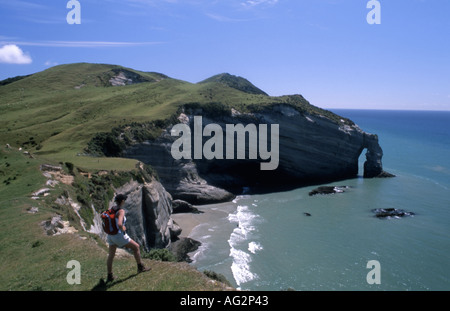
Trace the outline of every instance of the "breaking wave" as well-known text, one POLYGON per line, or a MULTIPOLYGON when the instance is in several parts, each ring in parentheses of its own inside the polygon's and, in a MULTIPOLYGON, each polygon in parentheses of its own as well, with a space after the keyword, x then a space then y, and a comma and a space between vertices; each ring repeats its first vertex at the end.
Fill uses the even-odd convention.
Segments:
POLYGON ((253 241, 258 231, 256 225, 261 222, 261 217, 253 212, 247 205, 238 205, 236 213, 229 214, 228 219, 231 223, 236 223, 237 227, 232 232, 228 241, 230 248, 230 256, 233 261, 231 267, 233 276, 238 286, 253 280, 258 279, 258 275, 251 270, 252 255, 263 248, 260 243, 253 241))

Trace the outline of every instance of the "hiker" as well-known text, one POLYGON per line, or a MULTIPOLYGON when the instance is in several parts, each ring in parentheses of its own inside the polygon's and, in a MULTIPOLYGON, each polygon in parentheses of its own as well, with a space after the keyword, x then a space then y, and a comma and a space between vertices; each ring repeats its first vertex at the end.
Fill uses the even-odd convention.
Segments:
POLYGON ((127 248, 132 250, 137 264, 137 272, 139 273, 148 271, 152 268, 146 268, 143 264, 141 260, 140 251, 140 246, 126 234, 126 229, 125 225, 126 221, 125 212, 122 208, 128 196, 122 194, 118 194, 115 198, 115 204, 111 209, 115 214, 114 220, 117 227, 117 234, 108 234, 107 239, 109 246, 109 253, 107 261, 107 282, 113 281, 115 278, 112 272, 112 266, 116 251, 117 247, 123 248, 121 247, 127 248))

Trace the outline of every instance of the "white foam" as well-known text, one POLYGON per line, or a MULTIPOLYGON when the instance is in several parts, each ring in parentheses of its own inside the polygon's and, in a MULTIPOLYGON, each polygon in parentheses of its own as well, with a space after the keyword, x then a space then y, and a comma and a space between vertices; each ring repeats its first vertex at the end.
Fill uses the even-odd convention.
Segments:
POLYGON ((228 242, 231 247, 235 247, 246 240, 246 236, 245 231, 244 231, 239 228, 235 228, 237 229, 234 229, 228 241, 228 242))
POLYGON ((189 254, 190 259, 191 259, 193 264, 194 264, 199 260, 203 259, 206 255, 211 245, 210 240, 212 236, 209 234, 205 233, 205 228, 207 228, 211 225, 208 223, 204 223, 198 225, 192 229, 191 234, 190 232, 189 237, 200 242, 201 242, 201 244, 197 250, 189 254))
POLYGON ((234 247, 238 243, 243 242, 249 238, 250 233, 256 230, 256 227, 252 224, 259 219, 259 216, 254 214, 249 210, 248 206, 238 206, 237 210, 235 214, 229 214, 228 219, 231 223, 237 223, 237 228, 234 229, 230 237, 230 246, 234 247))
POLYGON ((248 244, 248 249, 251 253, 256 254, 256 252, 262 250, 263 248, 261 244, 257 242, 256 242, 253 241, 248 244))
POLYGON ((251 262, 251 256, 247 253, 241 250, 236 249, 232 247, 230 251, 230 255, 233 259, 233 262, 231 266, 232 273, 235 280, 238 286, 242 284, 258 278, 258 276, 250 271, 249 263, 251 262))
POLYGON ((190 254, 190 256, 189 256, 192 261, 192 264, 195 264, 197 261, 198 260, 203 258, 206 254, 205 254, 209 248, 210 244, 206 242, 203 241, 202 243, 197 250, 190 254))
POLYGON ((248 206, 244 205, 239 205, 235 214, 229 214, 228 218, 230 222, 234 222, 238 223, 240 227, 245 226, 251 226, 253 221, 259 218, 259 216, 254 214, 252 211, 250 211, 248 206))
POLYGON ((258 278, 258 275, 252 272, 250 268, 250 264, 252 260, 251 254, 254 254, 263 248, 259 243, 253 241, 249 243, 249 240, 254 237, 253 232, 257 231, 256 225, 261 221, 261 217, 253 212, 249 206, 245 205, 238 205, 237 209, 235 213, 229 214, 228 219, 231 223, 236 223, 237 227, 232 232, 228 241, 230 247, 230 256, 233 260, 231 267, 234 278, 239 287, 242 284, 258 278), (247 247, 250 253, 247 253, 244 249, 247 247))

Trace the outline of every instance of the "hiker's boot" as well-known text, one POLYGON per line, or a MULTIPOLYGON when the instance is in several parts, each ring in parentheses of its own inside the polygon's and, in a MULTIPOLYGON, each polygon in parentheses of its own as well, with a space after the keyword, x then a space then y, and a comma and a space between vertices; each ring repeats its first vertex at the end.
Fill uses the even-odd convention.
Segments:
POLYGON ((151 269, 149 266, 148 268, 146 267, 142 264, 138 264, 138 273, 150 271, 151 269))
POLYGON ((115 281, 114 280, 118 278, 116 277, 111 273, 109 273, 107 277, 107 282, 106 280, 107 284, 109 282, 115 281))

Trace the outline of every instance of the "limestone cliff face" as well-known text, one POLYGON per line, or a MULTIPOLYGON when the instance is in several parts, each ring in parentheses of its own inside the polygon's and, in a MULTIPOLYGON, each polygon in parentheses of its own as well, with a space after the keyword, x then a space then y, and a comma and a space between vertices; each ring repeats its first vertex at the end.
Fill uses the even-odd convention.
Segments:
POLYGON ((264 111, 256 116, 264 123, 275 123, 280 124, 280 169, 288 176, 300 181, 308 181, 334 180, 356 176, 358 172, 358 159, 364 149, 367 149, 364 177, 374 177, 382 172, 382 150, 379 145, 377 136, 363 131, 356 124, 350 123, 343 119, 337 122, 323 116, 301 113, 287 105, 278 105, 273 107, 273 111, 264 111))
MULTIPOLYGON (((367 149, 364 177, 376 177, 382 172, 382 151, 376 135, 365 132, 355 124, 344 119, 338 121, 321 115, 302 112, 287 104, 276 104, 257 112, 244 114, 234 110, 227 116, 214 117, 202 116, 203 127, 209 124, 218 124, 225 132, 226 124, 256 124, 279 124, 279 164, 276 170, 260 170, 260 164, 264 160, 240 160, 218 159, 175 160, 171 153, 171 145, 177 138, 170 135, 171 126, 156 140, 135 145, 127 149, 124 154, 126 157, 135 158, 154 167, 157 171, 162 183, 175 199, 182 199, 195 204, 202 204, 227 201, 233 198, 233 194, 241 193, 243 188, 248 187, 254 191, 271 191, 322 182, 334 181, 346 178, 356 177, 358 172, 358 159, 364 149, 367 149)), ((202 115, 202 111, 187 111, 179 117, 180 122, 187 124, 194 134, 194 116, 202 115)), ((269 151, 272 144, 271 137, 267 134, 269 151)), ((204 144, 210 137, 203 137, 204 144)), ((246 155, 249 150, 247 140, 246 155)))
POLYGON ((154 141, 148 141, 144 143, 135 145, 129 148, 124 152, 124 156, 137 159, 152 166, 158 173, 158 175, 165 189, 172 195, 174 199, 181 199, 196 204, 204 204, 224 202, 232 200, 235 196, 228 191, 210 184, 203 178, 199 174, 196 163, 190 160, 174 160, 171 154, 171 145, 174 140, 170 135, 167 129, 160 138, 154 141))
MULTIPOLYGON (((128 197, 123 207, 126 213, 126 226, 128 235, 139 244, 143 246, 147 251, 153 248, 164 248, 170 245, 172 240, 181 233, 181 229, 173 221, 171 217, 172 211, 172 200, 171 196, 158 181, 154 180, 143 184, 135 181, 131 181, 118 188, 116 192, 126 194, 128 197)), ((115 203, 110 202, 110 207, 115 203)))

